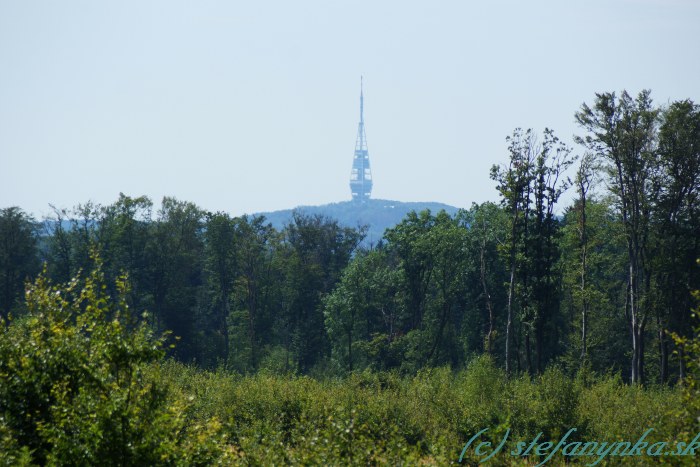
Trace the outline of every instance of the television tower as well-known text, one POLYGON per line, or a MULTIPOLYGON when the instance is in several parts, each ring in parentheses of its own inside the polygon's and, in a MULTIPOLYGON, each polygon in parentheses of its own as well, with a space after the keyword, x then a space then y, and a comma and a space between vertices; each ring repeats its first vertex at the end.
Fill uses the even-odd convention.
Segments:
POLYGON ((360 113, 360 119, 359 123, 353 162, 350 179, 350 187, 353 200, 363 203, 370 198, 372 186, 372 178, 365 132, 364 126, 363 109, 363 85, 361 76, 360 113))

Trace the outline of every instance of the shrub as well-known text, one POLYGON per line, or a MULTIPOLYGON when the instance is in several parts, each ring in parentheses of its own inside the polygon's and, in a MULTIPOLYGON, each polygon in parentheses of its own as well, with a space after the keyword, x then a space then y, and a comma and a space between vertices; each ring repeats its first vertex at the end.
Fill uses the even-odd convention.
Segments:
POLYGON ((201 439, 217 439, 219 428, 215 421, 187 428, 186 401, 172 399, 167 382, 146 376, 147 366, 163 357, 162 339, 156 339, 144 320, 139 320, 131 314, 126 300, 128 289, 126 276, 116 280, 114 297, 109 296, 99 258, 95 258, 96 268, 84 279, 77 277, 64 286, 53 285, 42 274, 26 291, 28 315, 0 324, 0 439, 4 458, 9 464, 13 459, 26 461, 29 453, 33 463, 55 465, 121 465, 208 464, 222 455, 219 447, 201 439))

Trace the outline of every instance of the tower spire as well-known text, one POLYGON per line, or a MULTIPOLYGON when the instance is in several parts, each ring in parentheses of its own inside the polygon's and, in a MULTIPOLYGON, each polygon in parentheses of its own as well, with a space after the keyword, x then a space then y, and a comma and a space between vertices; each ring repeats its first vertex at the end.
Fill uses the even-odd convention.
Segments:
POLYGON ((361 85, 360 104, 360 122, 363 123, 364 123, 363 114, 363 78, 361 75, 361 85))
POLYGON ((369 157, 366 140, 364 125, 364 107, 363 84, 363 78, 361 75, 360 110, 360 121, 358 125, 358 131, 351 174, 350 180, 350 184, 352 199, 361 202, 365 202, 370 198, 372 186, 372 178, 369 161, 369 157))

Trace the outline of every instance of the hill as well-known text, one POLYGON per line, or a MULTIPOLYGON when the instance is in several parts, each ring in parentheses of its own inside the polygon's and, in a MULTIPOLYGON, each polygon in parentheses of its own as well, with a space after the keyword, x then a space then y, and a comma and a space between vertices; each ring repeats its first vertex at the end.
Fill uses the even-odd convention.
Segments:
POLYGON ((389 200, 371 199, 364 203, 347 201, 317 206, 300 206, 296 208, 269 212, 255 213, 264 216, 274 227, 279 229, 292 220, 292 216, 295 209, 307 215, 323 215, 337 220, 342 225, 355 228, 359 225, 368 225, 367 236, 364 243, 368 246, 377 243, 383 236, 385 230, 396 225, 411 211, 419 212, 427 209, 434 213, 444 210, 451 216, 458 212, 459 208, 438 202, 404 202, 389 200))

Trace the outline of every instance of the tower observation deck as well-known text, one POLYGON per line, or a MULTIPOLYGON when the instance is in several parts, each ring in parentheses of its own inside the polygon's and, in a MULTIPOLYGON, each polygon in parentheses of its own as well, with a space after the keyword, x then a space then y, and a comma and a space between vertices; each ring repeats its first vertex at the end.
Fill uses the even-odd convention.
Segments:
POLYGON ((370 198, 372 187, 372 177, 370 167, 369 156, 364 126, 363 107, 363 86, 361 77, 360 112, 360 120, 358 126, 358 131, 350 179, 350 187, 353 201, 364 202, 370 198))

